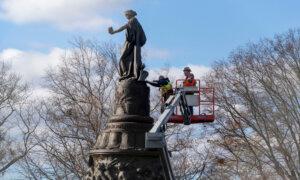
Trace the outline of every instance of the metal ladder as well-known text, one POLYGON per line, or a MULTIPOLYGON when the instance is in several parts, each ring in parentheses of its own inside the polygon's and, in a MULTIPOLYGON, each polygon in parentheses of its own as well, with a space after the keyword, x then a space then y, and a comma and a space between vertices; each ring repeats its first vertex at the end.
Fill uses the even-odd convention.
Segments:
POLYGON ((179 89, 178 89, 175 94, 175 95, 169 97, 167 101, 165 103, 165 107, 166 107, 164 111, 159 117, 157 121, 149 132, 146 133, 145 140, 145 147, 149 149, 159 149, 161 152, 164 163, 164 167, 163 167, 168 176, 169 177, 166 178, 171 180, 175 179, 172 169, 170 161, 170 154, 167 148, 167 146, 165 138, 165 128, 168 121, 174 112, 175 108, 179 105, 181 113, 184 117, 184 122, 185 126, 190 124, 190 120, 191 114, 189 109, 187 103, 185 96, 185 92, 179 89))

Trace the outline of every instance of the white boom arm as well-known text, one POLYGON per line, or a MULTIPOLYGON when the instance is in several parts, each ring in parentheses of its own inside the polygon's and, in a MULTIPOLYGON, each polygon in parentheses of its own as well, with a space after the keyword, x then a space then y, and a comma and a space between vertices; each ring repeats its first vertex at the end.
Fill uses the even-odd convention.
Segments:
POLYGON ((190 113, 187 107, 185 96, 185 94, 183 91, 179 91, 174 95, 176 96, 170 96, 166 102, 165 101, 166 107, 163 113, 159 116, 158 120, 154 125, 152 129, 147 133, 146 132, 145 142, 145 146, 146 148, 155 149, 160 149, 162 153, 162 157, 165 163, 164 166, 165 171, 168 173, 168 179, 172 180, 175 179, 173 174, 171 165, 170 160, 169 158, 170 154, 167 149, 167 145, 166 144, 164 130, 165 132, 165 127, 169 119, 172 115, 174 112, 175 108, 179 105, 181 109, 182 113, 189 122, 189 117, 190 113))
POLYGON ((189 118, 190 113, 187 107, 185 96, 185 94, 183 91, 179 91, 174 95, 176 96, 170 96, 166 102, 166 107, 163 113, 159 116, 158 120, 154 125, 152 129, 147 133, 146 134, 146 148, 161 148, 165 146, 164 134, 165 126, 167 123, 169 119, 174 112, 175 108, 179 105, 183 114, 186 118, 189 118))

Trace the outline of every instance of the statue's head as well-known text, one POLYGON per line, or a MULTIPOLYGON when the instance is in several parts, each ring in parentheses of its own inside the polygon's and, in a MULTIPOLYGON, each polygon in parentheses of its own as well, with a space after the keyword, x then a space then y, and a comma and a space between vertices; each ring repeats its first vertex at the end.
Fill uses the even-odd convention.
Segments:
POLYGON ((131 19, 131 18, 136 16, 138 14, 133 10, 128 10, 124 12, 127 19, 131 19))

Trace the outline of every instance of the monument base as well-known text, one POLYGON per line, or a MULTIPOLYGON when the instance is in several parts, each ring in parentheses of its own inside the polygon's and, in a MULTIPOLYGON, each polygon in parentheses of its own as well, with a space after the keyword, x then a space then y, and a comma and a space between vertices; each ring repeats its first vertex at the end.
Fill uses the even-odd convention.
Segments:
POLYGON ((116 108, 115 115, 111 117, 106 127, 99 136, 94 147, 90 152, 89 169, 86 179, 91 180, 150 180, 159 180, 170 179, 167 172, 162 152, 159 150, 153 150, 145 149, 145 133, 151 129, 153 125, 153 120, 149 115, 150 110, 149 101, 149 89, 145 82, 139 82, 133 79, 127 79, 122 81, 121 81, 116 93, 117 106, 116 108))
POLYGON ((89 164, 90 168, 86 177, 87 180, 92 180, 96 179, 103 180, 160 180, 168 179, 163 160, 161 151, 157 150, 151 150, 145 149, 145 132, 149 131, 153 124, 153 119, 149 117, 141 117, 132 115, 132 116, 112 117, 105 130, 100 134, 94 147, 90 152, 90 157, 89 164))
POLYGON ((92 161, 93 163, 86 179, 91 180, 97 179, 102 180, 162 180, 166 179, 162 164, 160 157, 160 153, 158 151, 136 150, 112 151, 107 151, 99 150, 101 151, 94 150, 96 151, 91 151, 92 161))
POLYGON ((93 149, 112 150, 122 150, 139 149, 143 149, 145 146, 145 132, 148 132, 152 128, 153 124, 153 120, 151 117, 147 117, 134 115, 125 115, 123 116, 114 116, 110 119, 106 129, 102 131, 102 132, 98 137, 93 149))

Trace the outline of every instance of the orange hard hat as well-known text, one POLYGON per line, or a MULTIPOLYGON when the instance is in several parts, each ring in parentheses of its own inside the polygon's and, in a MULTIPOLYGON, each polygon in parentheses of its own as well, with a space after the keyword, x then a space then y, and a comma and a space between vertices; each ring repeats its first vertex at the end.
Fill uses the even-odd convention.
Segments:
POLYGON ((188 67, 186 67, 182 70, 185 71, 190 71, 192 70, 188 67))

